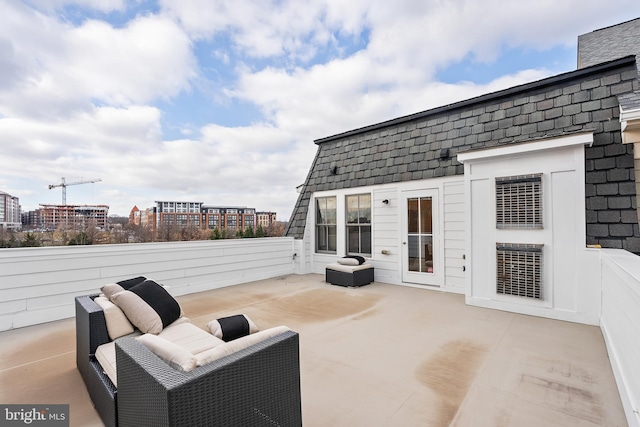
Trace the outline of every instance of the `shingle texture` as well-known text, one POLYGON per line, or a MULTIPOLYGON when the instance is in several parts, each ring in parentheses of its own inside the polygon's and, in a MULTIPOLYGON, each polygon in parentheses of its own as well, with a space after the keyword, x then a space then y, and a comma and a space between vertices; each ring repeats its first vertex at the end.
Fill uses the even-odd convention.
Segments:
POLYGON ((634 92, 632 93, 623 94, 618 96, 618 100, 622 111, 627 111, 636 110, 640 109, 640 92, 634 92))
POLYGON ((631 54, 636 55, 640 55, 640 45, 637 40, 640 40, 640 18, 609 27, 601 29, 582 35, 578 36, 578 68, 587 67, 601 63, 621 58, 631 54))
POLYGON ((585 148, 587 243, 640 252, 640 236, 635 209, 636 198, 632 147, 621 143, 618 95, 638 90, 634 58, 627 58, 576 71, 448 106, 419 113, 316 141, 319 149, 292 215, 287 234, 296 238, 303 237, 310 197, 315 192, 464 174, 463 165, 456 161, 457 152, 516 143, 538 138, 591 130, 595 136, 593 146, 585 148))

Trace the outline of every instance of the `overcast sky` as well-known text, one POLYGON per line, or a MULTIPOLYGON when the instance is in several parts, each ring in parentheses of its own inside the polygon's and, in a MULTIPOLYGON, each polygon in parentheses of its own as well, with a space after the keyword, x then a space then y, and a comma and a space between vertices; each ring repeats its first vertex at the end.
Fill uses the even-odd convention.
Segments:
POLYGON ((576 69, 578 35, 640 16, 640 0, 535 0, 254 0, 1 0, 0 5, 0 190, 19 198, 24 211, 36 209, 41 204, 61 204, 61 187, 49 190, 48 185, 101 178, 101 182, 67 187, 68 204, 108 204, 111 214, 127 216, 134 205, 142 209, 153 206, 155 200, 195 201, 213 205, 250 207, 277 212, 280 220, 288 220, 297 198, 295 187, 303 183, 317 149, 316 139, 576 69))

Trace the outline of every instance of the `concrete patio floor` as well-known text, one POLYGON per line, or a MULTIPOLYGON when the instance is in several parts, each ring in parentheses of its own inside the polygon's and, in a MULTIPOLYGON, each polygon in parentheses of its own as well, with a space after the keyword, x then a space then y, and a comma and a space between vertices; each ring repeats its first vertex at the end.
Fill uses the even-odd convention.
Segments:
MULTIPOLYGON (((600 329, 596 327, 466 306, 463 295, 377 283, 355 289, 326 285, 323 275, 293 275, 178 297, 186 315, 201 328, 212 318, 241 313, 247 314, 261 329, 284 324, 300 333, 300 347, 303 419, 306 427, 325 426, 497 426, 627 426, 600 329)), ((75 319, 59 321, 0 333, 0 404, 70 403, 70 426, 102 426, 75 365, 75 319)))

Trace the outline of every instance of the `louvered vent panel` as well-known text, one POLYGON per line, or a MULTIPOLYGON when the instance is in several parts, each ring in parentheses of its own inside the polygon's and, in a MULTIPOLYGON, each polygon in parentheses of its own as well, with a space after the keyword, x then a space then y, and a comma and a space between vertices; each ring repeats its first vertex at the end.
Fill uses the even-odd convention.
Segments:
POLYGON ((509 244, 499 243, 496 245, 497 255, 497 285, 496 290, 498 294, 510 295, 543 300, 543 283, 542 279, 543 269, 542 256, 543 245, 529 244, 509 244))
POLYGON ((527 175, 496 178, 496 227, 500 229, 509 228, 530 228, 539 229, 543 228, 542 195, 542 174, 536 174, 534 175, 527 175))

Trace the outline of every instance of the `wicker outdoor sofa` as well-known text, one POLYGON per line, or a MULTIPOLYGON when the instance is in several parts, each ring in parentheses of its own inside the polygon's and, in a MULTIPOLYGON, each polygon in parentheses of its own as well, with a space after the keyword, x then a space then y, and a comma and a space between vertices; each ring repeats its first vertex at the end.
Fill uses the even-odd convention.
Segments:
POLYGON ((103 310, 94 300, 99 294, 76 297, 76 326, 77 366, 96 409, 106 426, 277 426, 302 426, 301 409, 299 347, 299 335, 295 332, 288 330, 187 372, 177 370, 150 350, 135 337, 127 336, 115 340, 115 354, 117 366, 117 388, 96 359, 96 348, 110 341, 103 310))

